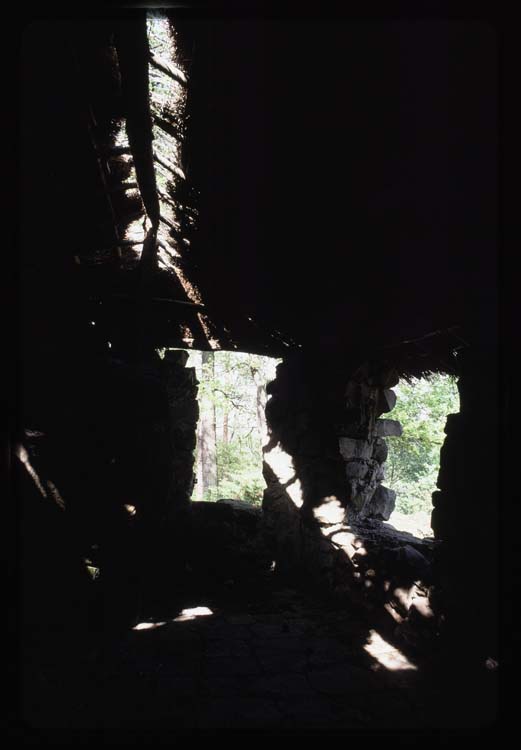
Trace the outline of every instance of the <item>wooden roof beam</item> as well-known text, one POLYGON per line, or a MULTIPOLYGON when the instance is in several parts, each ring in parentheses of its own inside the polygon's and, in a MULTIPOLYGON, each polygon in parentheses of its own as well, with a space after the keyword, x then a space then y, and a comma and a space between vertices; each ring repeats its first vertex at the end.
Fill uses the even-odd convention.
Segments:
POLYGON ((153 118, 155 124, 168 135, 180 141, 183 141, 183 136, 179 129, 174 125, 158 115, 154 113, 153 118))
POLYGON ((154 160, 164 168, 177 176, 182 179, 186 179, 184 172, 178 167, 177 167, 163 157, 162 157, 156 152, 154 152, 154 160))
POLYGON ((157 69, 164 73, 180 84, 186 86, 188 82, 186 76, 180 69, 159 57, 150 51, 149 61, 157 69))

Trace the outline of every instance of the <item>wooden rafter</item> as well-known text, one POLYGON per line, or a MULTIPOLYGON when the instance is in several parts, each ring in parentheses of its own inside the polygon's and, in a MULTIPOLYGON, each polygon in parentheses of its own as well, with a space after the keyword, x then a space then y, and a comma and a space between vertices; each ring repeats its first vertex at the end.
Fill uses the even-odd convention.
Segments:
POLYGON ((162 215, 160 215, 160 221, 164 223, 174 234, 176 238, 176 239, 180 238, 179 228, 178 228, 168 219, 167 219, 162 215))
MULTIPOLYGON (((205 309, 204 305, 196 303, 186 300, 179 300, 167 298, 157 297, 150 297, 145 301, 156 303, 167 304, 182 305, 201 310, 205 309)), ((113 294, 112 297, 116 299, 120 299, 132 301, 135 299, 131 295, 121 294, 113 294)))
POLYGON ((183 171, 178 167, 177 167, 168 160, 161 156, 156 152, 154 154, 154 160, 164 168, 177 176, 182 179, 186 179, 183 171))
POLYGON ((98 148, 97 152, 99 156, 106 158, 112 158, 123 155, 130 155, 132 154, 130 146, 112 146, 104 148, 98 148))
POLYGON ((110 194, 127 191, 128 190, 134 190, 138 189, 138 182, 129 182, 127 183, 121 183, 117 185, 111 186, 106 186, 103 192, 110 194))
POLYGON ((160 116, 154 113, 154 123, 162 130, 168 135, 180 141, 184 140, 180 129, 160 116))
POLYGON ((149 59, 151 64, 157 69, 161 71, 182 85, 187 85, 187 79, 184 73, 180 69, 159 57, 151 51, 149 59))
POLYGON ((158 193, 161 200, 165 202, 171 206, 173 210, 177 210, 178 207, 176 205, 173 199, 163 191, 160 189, 158 189, 158 193))

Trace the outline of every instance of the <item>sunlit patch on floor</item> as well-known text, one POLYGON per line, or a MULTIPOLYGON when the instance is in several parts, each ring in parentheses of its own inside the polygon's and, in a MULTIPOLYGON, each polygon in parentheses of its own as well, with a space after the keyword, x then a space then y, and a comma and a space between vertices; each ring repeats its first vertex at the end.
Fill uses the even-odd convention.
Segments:
POLYGON ((166 625, 166 622, 143 622, 139 623, 132 628, 132 630, 137 631, 150 630, 158 628, 162 626, 166 625))
POLYGON ((364 646, 364 650, 372 656, 383 667, 391 671, 407 670, 412 671, 417 671, 417 666, 408 660, 400 650, 388 643, 374 630, 370 630, 370 634, 368 642, 364 646))
POLYGON ((195 619, 198 617, 213 615, 213 611, 209 608, 204 606, 198 606, 200 607, 190 608, 184 609, 178 617, 174 618, 173 622, 182 622, 195 619))

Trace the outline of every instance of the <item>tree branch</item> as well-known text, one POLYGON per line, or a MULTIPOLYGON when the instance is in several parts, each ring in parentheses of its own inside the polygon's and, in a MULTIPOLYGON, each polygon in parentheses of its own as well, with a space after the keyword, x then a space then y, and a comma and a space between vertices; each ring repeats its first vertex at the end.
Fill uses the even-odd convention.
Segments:
POLYGON ((228 394, 223 390, 219 388, 214 388, 213 387, 212 392, 219 392, 223 394, 228 401, 230 401, 235 408, 240 410, 245 411, 245 409, 243 405, 239 404, 228 394))

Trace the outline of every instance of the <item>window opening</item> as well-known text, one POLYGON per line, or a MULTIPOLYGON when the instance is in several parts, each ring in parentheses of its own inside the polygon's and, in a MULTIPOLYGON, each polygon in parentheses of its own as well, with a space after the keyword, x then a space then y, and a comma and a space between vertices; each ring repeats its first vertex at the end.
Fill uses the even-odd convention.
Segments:
POLYGON ((282 360, 264 356, 230 351, 204 351, 190 350, 187 367, 195 367, 199 386, 198 398, 199 412, 195 458, 196 483, 192 497, 195 501, 216 501, 220 499, 238 499, 257 505, 261 504, 265 484, 262 473, 262 449, 268 440, 265 413, 267 383, 274 379, 276 366, 282 360))
POLYGON ((403 430, 401 436, 387 438, 388 454, 384 467, 385 477, 382 484, 396 492, 396 504, 387 524, 399 530, 406 531, 420 537, 429 537, 433 535, 431 527, 432 493, 437 489, 436 485, 440 464, 440 451, 445 437, 444 430, 448 414, 459 412, 459 396, 455 377, 445 374, 435 373, 425 377, 401 381, 394 389, 397 399, 394 409, 387 416, 400 422, 403 430))

